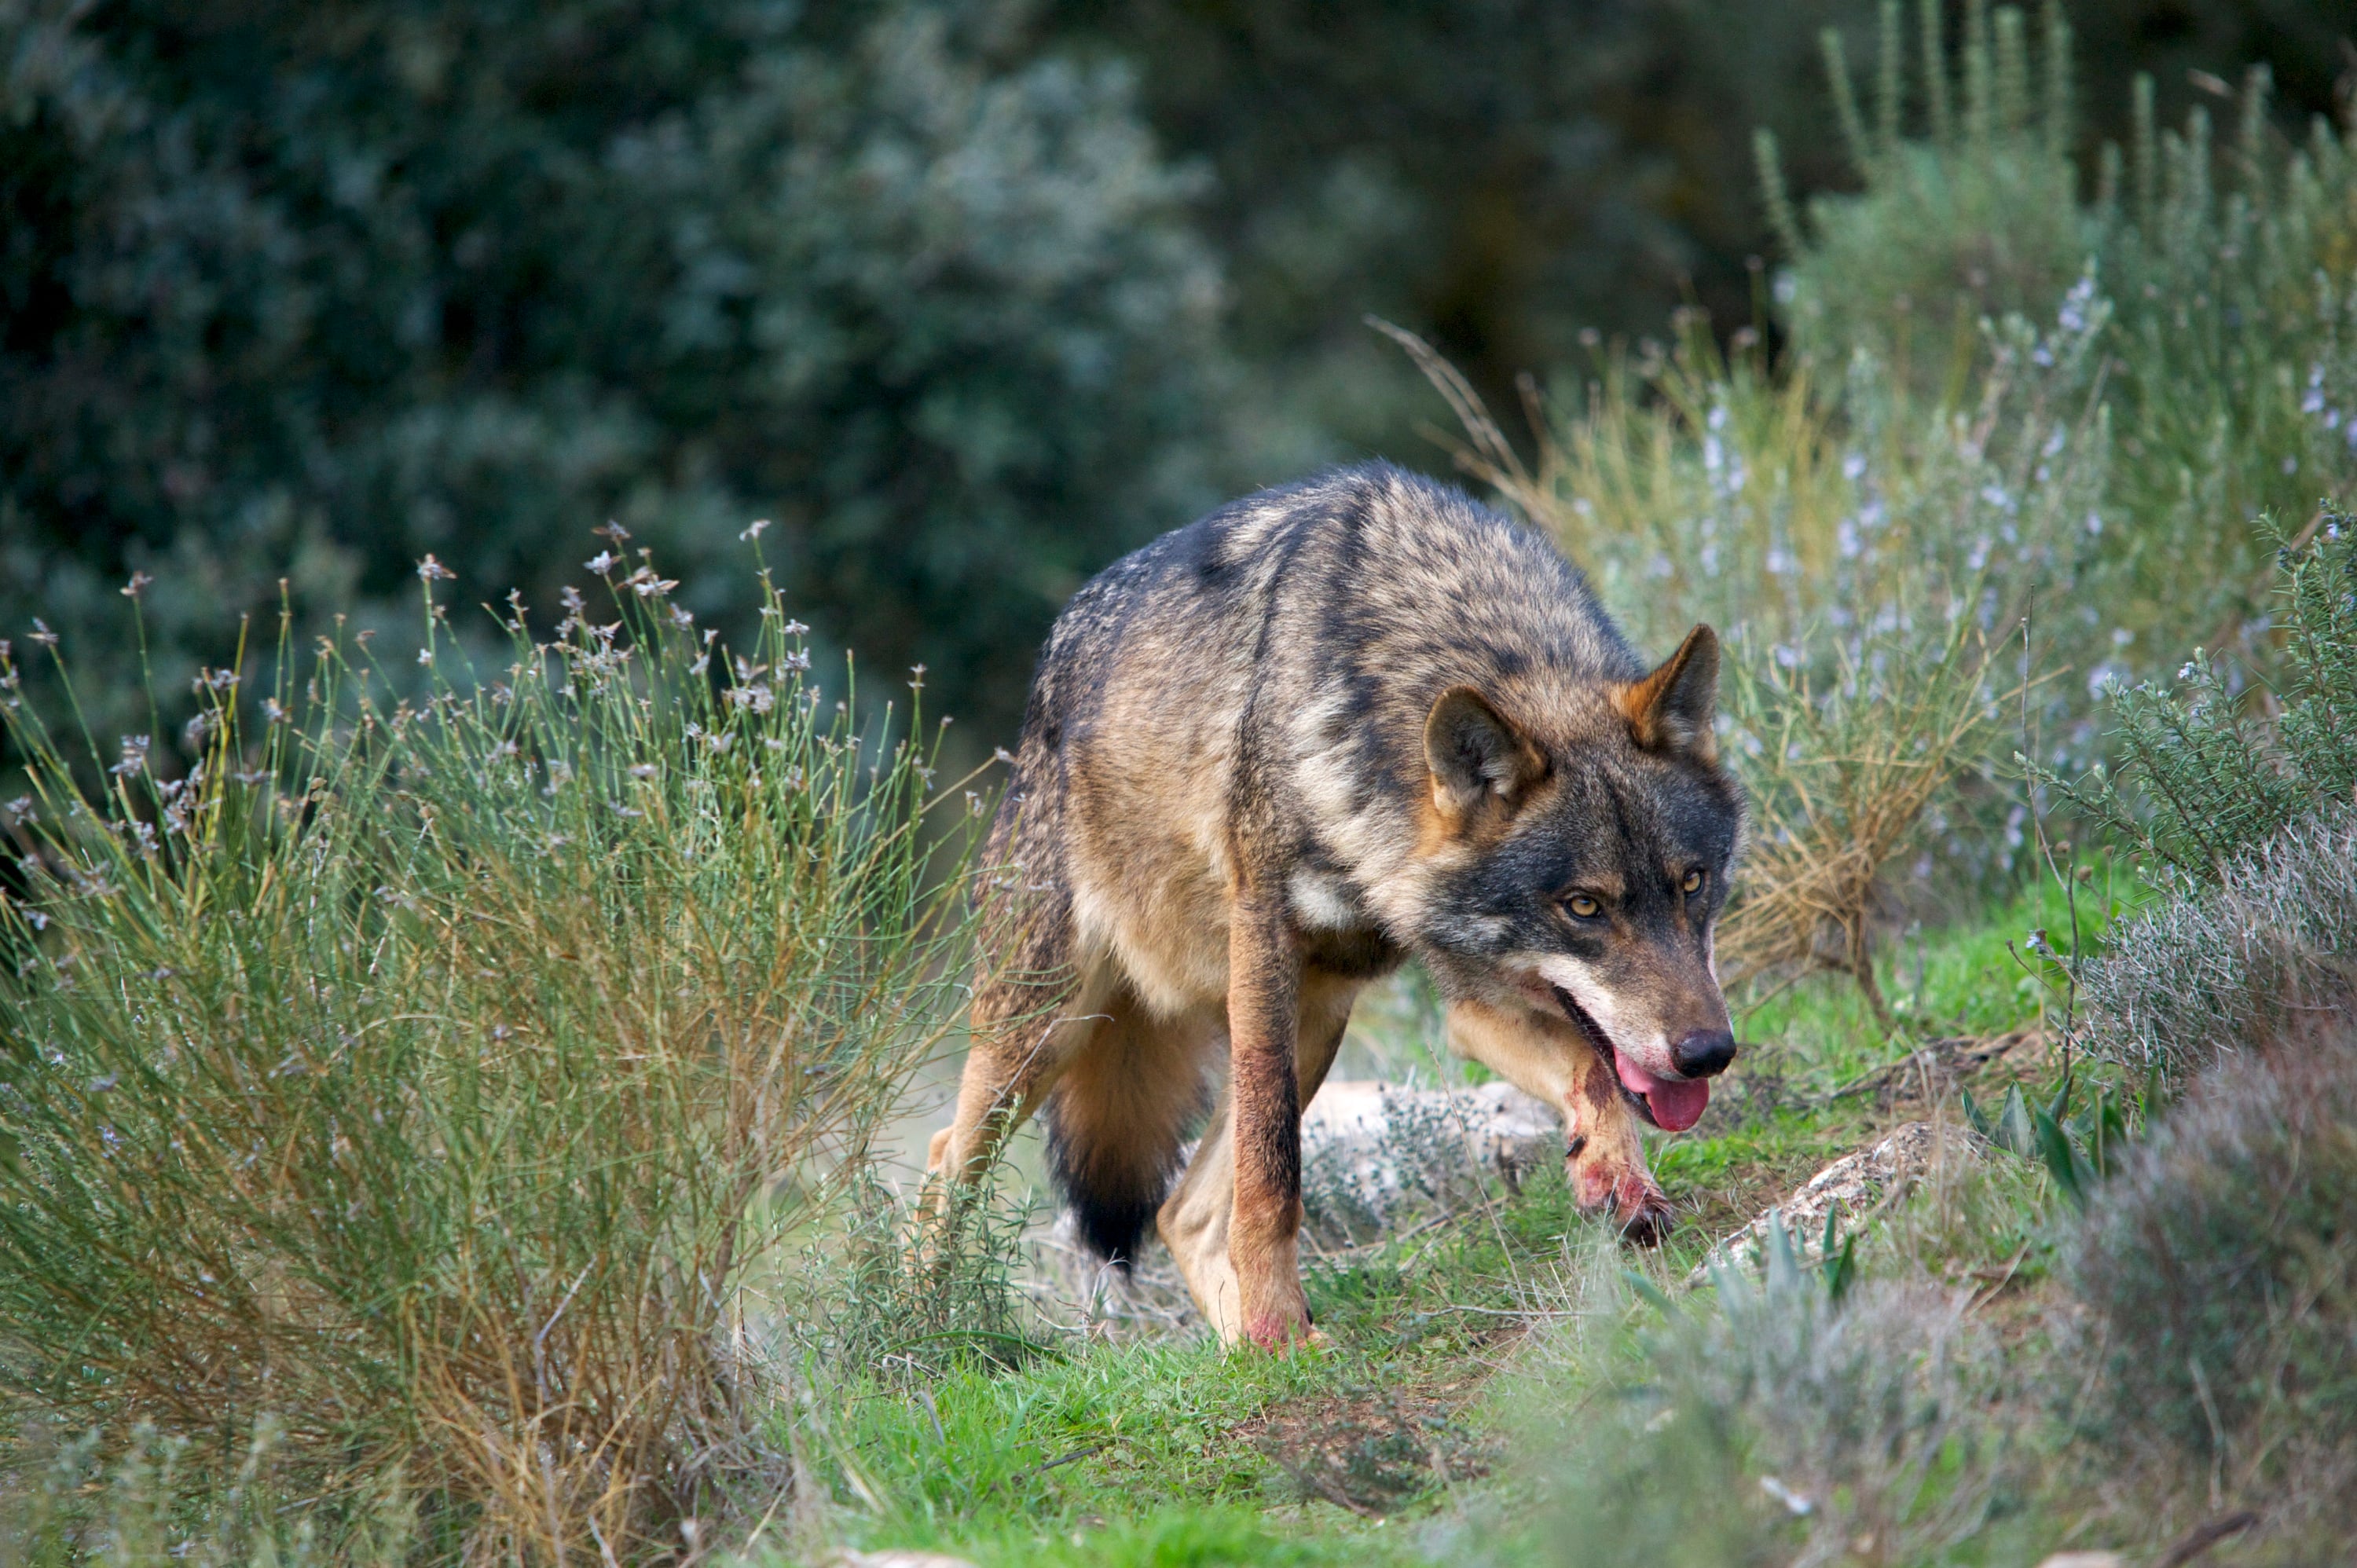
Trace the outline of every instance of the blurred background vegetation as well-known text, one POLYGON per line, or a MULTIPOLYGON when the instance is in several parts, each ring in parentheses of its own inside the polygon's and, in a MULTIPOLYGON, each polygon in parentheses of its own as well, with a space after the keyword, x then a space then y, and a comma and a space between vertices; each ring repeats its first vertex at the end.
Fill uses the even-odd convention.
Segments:
MULTIPOLYGON (((1872 323, 1835 320, 1762 202, 1750 136, 1768 127, 1792 194, 1870 188, 1826 95, 1820 29, 1838 26, 1869 73, 1875 7, 1844 0, 1586 4, 1142 0, 1119 7, 977 0, 659 5, 605 0, 213 5, 0 0, 0 630, 59 629, 96 693, 136 687, 126 579, 146 572, 145 633, 162 689, 227 652, 238 616, 291 599, 297 624, 413 625, 408 575, 429 551, 457 572, 460 605, 522 591, 547 615, 610 519, 651 548, 705 623, 741 628, 755 606, 742 574, 712 569, 760 517, 788 604, 887 671, 927 662, 932 696, 984 745, 1012 728, 1038 639, 1069 591, 1110 557, 1243 489, 1373 451, 1433 467, 1448 459, 1418 429, 1435 407, 1408 359, 1362 324, 1375 313, 1425 336, 1494 407, 1515 407, 1518 373, 1577 386, 1618 339, 1871 340, 1872 323)), ((2268 121, 2298 138, 2311 115, 2338 113, 2357 7, 2274 0, 2094 0, 2071 7, 2081 71, 2052 154, 2086 199, 2105 139, 2135 143, 2133 76, 2150 72, 2162 124, 2214 98, 2214 70, 2269 65, 2268 121)), ((2086 258, 2069 237, 1983 290, 1987 306, 2046 313, 2086 258)), ((1859 271, 1835 252, 1881 239, 1825 231, 1813 276, 1859 271)), ((91 714, 102 733, 145 715, 91 714)))
MULTIPOLYGON (((0 1562, 677 1561, 725 1538, 826 1561, 842 1535, 1017 1563, 1543 1561, 2027 1563, 2061 1543, 2255 1563, 2341 1562, 2357 1501, 2357 182, 2351 7, 2254 4, 1369 4, 371 5, 0 3, 0 1562), (1573 1216, 1560 1181, 1325 1256, 1309 1273, 1331 1356, 1221 1360, 1168 1332, 1125 1346, 1024 1247, 1025 1205, 976 1202, 911 1254, 891 1145, 970 973, 963 859, 990 800, 962 769, 1013 725, 1039 634, 1088 571, 1241 489, 1374 451, 1457 475, 1563 543, 1641 645, 1722 628, 1724 752, 1751 802, 1754 844, 1717 949, 1748 1043, 1710 1129, 1663 1147, 1657 1169, 1695 1216, 1643 1275, 1573 1216), (1813 1237, 1769 1229, 1759 1286, 1725 1263, 1701 1313, 1671 1302, 1719 1233, 1975 1074, 1975 1153, 1813 1237), (1533 1465, 1463 1492, 1442 1435, 1521 1316, 1508 1423, 1533 1465), (1451 1498, 1433 1533, 1361 1528, 1424 1489, 1451 1498)), ((1386 1074, 1431 1068, 1429 997, 1408 981, 1366 1021, 1386 1074)))

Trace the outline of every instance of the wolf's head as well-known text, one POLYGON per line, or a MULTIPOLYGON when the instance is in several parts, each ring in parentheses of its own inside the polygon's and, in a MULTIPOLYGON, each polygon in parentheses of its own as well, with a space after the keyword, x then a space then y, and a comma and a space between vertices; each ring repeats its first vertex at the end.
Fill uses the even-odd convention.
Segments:
POLYGON ((1413 939, 1442 989, 1451 995, 1567 1016, 1610 1058, 1624 1091, 1657 1126, 1679 1132, 1697 1122, 1709 1098, 1706 1080, 1731 1063, 1736 1050, 1714 963, 1713 935, 1741 831, 1740 797, 1717 762, 1713 728, 1719 647, 1711 628, 1697 626, 1672 658, 1641 681, 1565 693, 1536 712, 1527 687, 1508 697, 1458 685, 1437 698, 1425 727, 1431 799, 1424 832, 1426 875, 1413 939))

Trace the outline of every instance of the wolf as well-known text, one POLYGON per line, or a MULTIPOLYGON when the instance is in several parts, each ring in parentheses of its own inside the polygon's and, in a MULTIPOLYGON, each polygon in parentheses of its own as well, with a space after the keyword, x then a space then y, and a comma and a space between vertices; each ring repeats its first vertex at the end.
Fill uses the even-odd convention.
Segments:
POLYGON ((1652 669, 1610 622, 1585 577, 1535 532, 1429 478, 1372 462, 1237 500, 1114 563, 1077 593, 1046 642, 987 851, 981 963, 956 1112, 928 1151, 934 1193, 978 1180, 1006 1134, 1044 1107, 1053 1172, 1090 1246, 1123 1264, 1155 1223, 1202 1313, 1225 1342, 1281 1348, 1313 1333, 1297 1265, 1300 1113, 1331 1065, 1360 989, 1415 958, 1444 996, 1449 1045, 1559 1111, 1576 1197, 1641 1242, 1660 1237, 1670 1211, 1646 1164, 1639 1128, 1690 1129, 1737 1051, 1715 966, 1713 934, 1742 837, 1743 802, 1716 752, 1717 637, 1702 625, 1652 669), (1180 1149, 1207 1108, 1211 1117, 1181 1176, 1180 1149), (1215 1109, 1206 1089, 1224 1045, 1228 1073, 1215 1109))

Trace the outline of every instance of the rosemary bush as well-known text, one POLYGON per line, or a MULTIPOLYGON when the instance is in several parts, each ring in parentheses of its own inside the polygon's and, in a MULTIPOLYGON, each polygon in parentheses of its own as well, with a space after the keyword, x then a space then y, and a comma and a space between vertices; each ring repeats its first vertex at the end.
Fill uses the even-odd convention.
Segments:
POLYGON ((1545 1523, 1523 1552, 1488 1559, 1588 1564, 1760 1565, 1846 1562, 1868 1540, 1874 1562, 1942 1562, 1944 1544, 1986 1536, 2020 1473, 2014 1435, 1982 1396, 1996 1350, 1957 1292, 1891 1280, 1846 1286, 1825 1269, 1805 1264, 1781 1224, 1771 1228, 1760 1270, 1723 1258, 1713 1264, 1713 1297, 1683 1299, 1622 1366, 1597 1366, 1597 1346, 1577 1359, 1605 1384, 1534 1420, 1527 1450, 1547 1466, 1545 1523))
POLYGON ((1951 62, 1939 0, 1920 0, 1916 38, 1906 38, 1896 3, 1882 5, 1870 125, 1857 102, 1843 36, 1829 28, 1823 38, 1834 108, 1861 193, 1813 199, 1803 219, 1786 194, 1775 140, 1761 131, 1756 144, 1770 220, 1791 263, 1775 292, 1799 358, 1837 376, 1861 347, 1925 392, 1957 392, 1982 352, 1976 323, 2014 314, 2044 319, 2080 275, 2089 254, 2072 153, 2071 37, 2057 7, 2048 6, 2043 49, 2032 51, 2019 10, 1967 5, 1958 59, 1951 62), (1908 136, 1905 100, 1921 86, 1921 135, 1908 136))
POLYGON ((1839 379, 1861 351, 1931 396, 1964 396, 1991 362, 1982 321, 2050 318, 2083 289, 2075 315, 2104 317, 2095 352, 2079 360, 2075 389, 2112 408, 2119 457, 2107 486, 2104 554, 2116 571, 2104 610, 2110 624, 2142 639, 2148 667, 2168 649, 2241 636, 2265 591, 2264 562, 2247 530, 2259 515, 2303 516, 2319 493, 2346 496, 2357 469, 2357 301, 2348 279, 2357 247, 2357 163, 2343 134, 2319 118, 2297 145, 2275 128, 2266 68, 2246 73, 2226 146, 2198 106, 2180 132, 2155 124, 2151 81, 2136 82, 2129 148, 2103 147, 2090 194, 2075 164, 2070 29, 2050 0, 2037 48, 2018 8, 1966 5, 1958 61, 1946 59, 1938 0, 1922 0, 1914 38, 1906 37, 1896 3, 1883 5, 1871 125, 1858 105, 1841 38, 1825 36, 1833 97, 1862 190, 1812 199, 1804 219, 1785 193, 1772 137, 1759 142, 1770 207, 1789 260, 1776 294, 1799 363, 1839 379), (1903 110, 1912 90, 1924 106, 1914 135, 1903 110))
POLYGON ((2246 671, 2198 648, 2179 671, 2179 686, 2146 682, 2113 693, 2112 768, 2100 763, 2077 783, 2058 784, 2060 794, 2077 810, 2137 847, 2158 871, 2190 885, 2212 884, 2289 823, 2357 791, 2357 521, 2327 504, 2313 527, 2277 549, 2280 645, 2268 713, 2254 711, 2242 686, 2246 671))
POLYGON ((548 1561, 669 1539, 765 1455, 746 1403, 763 1382, 739 1288, 757 1256, 824 1209, 948 1015, 964 934, 953 875, 970 834, 930 830, 930 753, 908 738, 862 731, 812 680, 801 634, 768 585, 758 645, 732 653, 668 602, 675 584, 600 552, 613 617, 602 624, 574 589, 551 640, 535 642, 511 595, 511 662, 492 672, 460 666, 426 558, 427 641, 405 698, 360 647, 324 640, 307 679, 283 647, 273 691, 247 692, 238 666, 205 672, 185 777, 159 778, 147 736, 87 749, 16 698, 14 657, 0 648, 10 737, 30 761, 31 791, 9 806, 20 897, 0 912, 11 960, 0 1002, 0 1387, 57 1422, 171 1439, 185 1472, 234 1473, 258 1421, 277 1426, 274 1469, 296 1495, 343 1498, 398 1471, 433 1536, 460 1550, 548 1561))
POLYGON ((2357 1007, 2357 807, 2338 804, 2288 828, 2231 865, 2216 888, 2183 889, 2120 928, 2081 978, 2088 1010, 2083 1037, 2089 1049, 2112 1059, 2182 1082, 2219 1060, 2276 1042, 2302 1016, 2345 1015, 2357 1007))
POLYGON ((2357 1491, 2357 1056, 2344 1014, 2339 1024, 2300 1031, 2298 1058, 2222 1063, 2147 1142, 2128 1151, 2127 1170, 2103 1186, 2069 1258, 2069 1280, 2086 1316, 2083 1348, 2101 1374, 2083 1418, 2114 1452, 2173 1459, 2189 1493, 2206 1474, 2211 1491, 2266 1498, 2277 1524, 2319 1525, 2345 1550, 2348 1513, 2357 1491))

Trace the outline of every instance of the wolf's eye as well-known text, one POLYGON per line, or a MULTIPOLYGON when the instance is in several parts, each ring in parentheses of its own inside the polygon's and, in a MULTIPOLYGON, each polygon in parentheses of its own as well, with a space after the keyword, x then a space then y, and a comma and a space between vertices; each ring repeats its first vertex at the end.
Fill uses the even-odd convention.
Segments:
POLYGON ((1595 918, 1600 912, 1600 906, 1597 899, 1586 894, 1576 894, 1565 900, 1565 906, 1573 916, 1583 919, 1595 918))
POLYGON ((1697 868, 1689 870, 1682 883, 1682 890, 1684 894, 1690 897, 1699 892, 1704 886, 1706 878, 1703 871, 1697 868))

